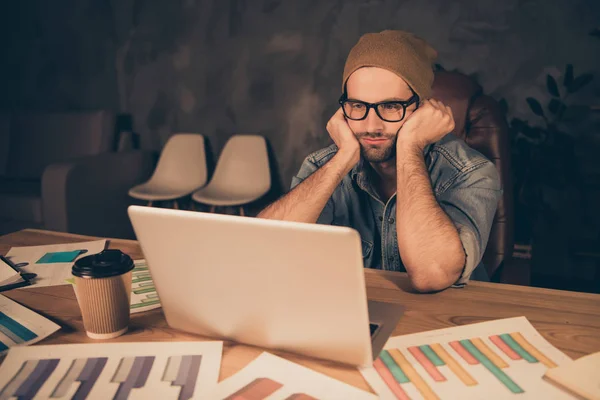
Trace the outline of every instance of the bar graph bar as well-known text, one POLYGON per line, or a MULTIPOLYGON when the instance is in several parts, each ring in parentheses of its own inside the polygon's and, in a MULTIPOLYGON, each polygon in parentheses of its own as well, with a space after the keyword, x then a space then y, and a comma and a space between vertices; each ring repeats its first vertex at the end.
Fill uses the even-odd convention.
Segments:
POLYGON ((464 348, 467 351, 474 357, 486 368, 512 392, 515 393, 524 393, 523 389, 518 386, 515 382, 490 360, 473 344, 471 340, 467 339, 459 342, 464 348))
POLYGON ((171 382, 171 386, 180 386, 181 388, 178 400, 186 400, 193 397, 196 382, 200 368, 202 357, 201 355, 187 355, 183 356, 170 356, 162 380, 167 382, 171 382))
POLYGON ((511 359, 514 360, 520 360, 523 358, 506 343, 502 339, 500 336, 496 335, 491 335, 493 336, 489 336, 490 341, 495 344, 498 349, 499 349, 511 359))
MULTIPOLYGON (((410 398, 402 388, 397 378, 393 375, 392 371, 388 365, 384 362, 381 354, 377 360, 375 360, 373 365, 378 374, 380 375, 386 385, 399 400, 410 400, 410 398)), ((395 367, 401 370, 398 366, 394 363, 395 367)), ((407 378, 406 382, 401 382, 404 383, 409 382, 407 378)), ((388 356, 391 358, 388 352, 388 356)))
POLYGON ((420 348, 415 346, 412 346, 407 348, 407 349, 423 367, 432 378, 437 382, 442 382, 447 380, 439 371, 436 367, 430 360, 423 352, 420 348))
POLYGON ((69 369, 52 393, 51 398, 59 398, 64 397, 75 382, 81 382, 71 400, 81 400, 86 399, 109 359, 105 357, 98 358, 76 359, 72 363, 69 369))
POLYGON ((44 359, 42 360, 29 360, 24 363, 16 374, 0 393, 0 400, 7 400, 15 397, 21 400, 29 400, 34 398, 39 390, 53 372, 61 359, 44 359))
POLYGON ((502 334, 498 336, 514 351, 518 354, 525 360, 530 363, 536 363, 539 361, 532 356, 516 342, 510 334, 502 334))
POLYGON ((131 357, 123 358, 121 363, 114 376, 113 377, 112 382, 119 383, 119 387, 113 399, 114 400, 126 400, 133 389, 144 387, 153 364, 155 357, 153 356, 142 356, 140 357, 131 357))
POLYGON ((517 332, 509 334, 526 352, 549 368, 553 368, 557 366, 555 363, 538 350, 525 339, 521 333, 517 332))
POLYGON ((479 361, 470 353, 466 350, 464 348, 458 341, 451 341, 453 342, 449 342, 449 344, 453 349, 455 351, 470 365, 475 365, 479 364, 479 361))
MULTIPOLYGON (((0 311, 0 332, 7 336, 11 340, 17 344, 20 344, 37 338, 37 334, 33 332, 26 327, 21 324, 4 313, 0 311)), ((4 347, 9 347, 3 344, 2 344, 4 347)))
POLYGON ((467 386, 474 386, 478 384, 476 380, 449 354, 439 343, 431 344, 432 350, 441 358, 454 374, 467 386))
POLYGON ((496 354, 479 338, 472 338, 471 341, 473 345, 493 363, 496 367, 501 368, 508 368, 508 364, 501 358, 496 354))
POLYGON ((247 385, 224 400, 263 400, 284 386, 280 383, 268 378, 258 378, 251 382, 247 385))
POLYGON ((417 389, 426 400, 440 399, 435 393, 417 372, 412 365, 401 352, 397 349, 389 349, 388 351, 390 355, 395 362, 402 370, 405 373, 409 380, 417 389))

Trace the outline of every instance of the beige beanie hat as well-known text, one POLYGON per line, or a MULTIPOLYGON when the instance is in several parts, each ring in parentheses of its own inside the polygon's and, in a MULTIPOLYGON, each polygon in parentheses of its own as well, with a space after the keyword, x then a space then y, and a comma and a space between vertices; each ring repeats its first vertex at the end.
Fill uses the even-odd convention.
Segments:
POLYGON ((427 42, 411 33, 397 30, 386 30, 379 33, 370 33, 363 35, 349 53, 344 69, 342 90, 344 91, 349 76, 358 69, 362 67, 377 67, 389 70, 405 80, 412 89, 419 95, 420 99, 426 99, 431 97, 431 87, 434 79, 433 68, 433 63, 437 56, 437 51, 430 46, 427 42))

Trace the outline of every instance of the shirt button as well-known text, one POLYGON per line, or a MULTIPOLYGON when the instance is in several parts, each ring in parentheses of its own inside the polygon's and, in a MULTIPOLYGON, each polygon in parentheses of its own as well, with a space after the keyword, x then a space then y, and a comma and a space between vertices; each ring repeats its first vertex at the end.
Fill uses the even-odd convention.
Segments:
POLYGON ((383 218, 384 217, 380 216, 378 217, 380 221, 383 221, 383 218))
POLYGON ((391 224, 393 224, 395 220, 393 219, 395 218, 391 218, 387 221, 391 224))

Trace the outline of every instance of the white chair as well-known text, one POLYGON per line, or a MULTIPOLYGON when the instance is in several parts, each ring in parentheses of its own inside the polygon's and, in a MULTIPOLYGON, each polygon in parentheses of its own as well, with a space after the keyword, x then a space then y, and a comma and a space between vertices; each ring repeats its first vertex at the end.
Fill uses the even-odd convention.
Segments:
POLYGON ((207 183, 207 169, 204 137, 200 134, 180 133, 171 136, 163 148, 157 166, 150 180, 129 190, 129 195, 134 198, 148 201, 149 206, 155 201, 173 201, 174 208, 178 208, 177 199, 190 194, 207 183))
POLYGON ((192 200, 201 203, 211 205, 211 213, 219 206, 239 206, 240 215, 244 216, 244 205, 258 199, 268 192, 271 186, 271 178, 266 141, 262 136, 254 135, 234 135, 227 142, 218 160, 214 175, 208 185, 196 191, 192 196, 192 200))

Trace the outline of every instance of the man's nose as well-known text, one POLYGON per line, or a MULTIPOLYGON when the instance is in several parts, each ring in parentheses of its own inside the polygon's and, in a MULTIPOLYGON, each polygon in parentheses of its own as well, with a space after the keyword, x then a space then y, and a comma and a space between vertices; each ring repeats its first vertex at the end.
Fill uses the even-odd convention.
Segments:
POLYGON ((384 132, 384 122, 377 114, 374 108, 370 108, 365 121, 366 127, 367 132, 384 132))

